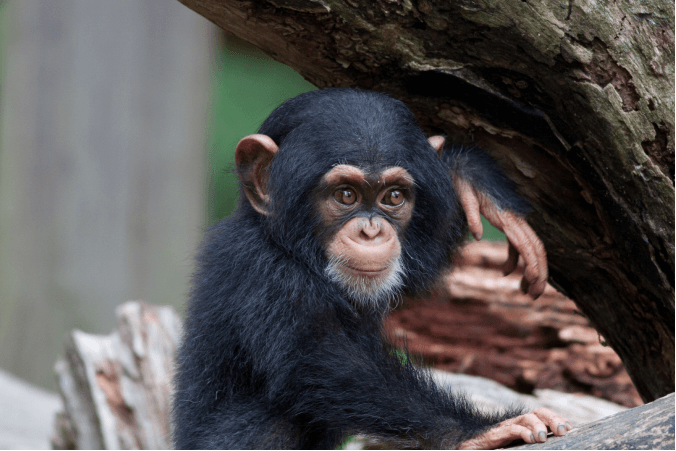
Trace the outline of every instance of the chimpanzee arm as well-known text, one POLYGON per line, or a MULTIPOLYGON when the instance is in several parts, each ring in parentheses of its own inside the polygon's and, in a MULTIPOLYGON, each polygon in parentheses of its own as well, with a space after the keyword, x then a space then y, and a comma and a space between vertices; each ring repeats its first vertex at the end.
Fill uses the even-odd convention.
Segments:
MULTIPOLYGON (((436 385, 429 374, 405 360, 383 341, 379 326, 376 321, 344 317, 340 307, 330 302, 331 308, 313 321, 309 318, 304 318, 303 324, 317 324, 308 328, 298 336, 306 348, 302 358, 284 363, 293 366, 293 370, 278 372, 289 376, 283 384, 275 384, 280 388, 276 402, 301 421, 310 417, 319 437, 342 437, 350 433, 362 433, 391 441, 394 446, 419 447, 430 449, 467 448, 477 447, 489 449, 503 446, 520 438, 528 443, 542 442, 548 427, 558 435, 566 433, 559 427, 567 421, 547 410, 543 410, 524 415, 520 408, 514 407, 502 412, 485 413, 479 410, 461 394, 450 392, 436 385)), ((332 443, 305 441, 303 447, 328 448, 336 445, 332 443)))
POLYGON ((514 183, 506 177, 496 162, 482 149, 474 147, 451 145, 444 148, 442 158, 454 178, 460 178, 464 180, 477 190, 490 197, 495 206, 503 210, 511 211, 521 216, 525 216, 530 211, 530 204, 514 192, 514 183))
MULTIPOLYGON (((289 375, 293 378, 277 386, 281 388, 277 402, 297 419, 312 418, 320 437, 344 436, 353 433, 367 434, 400 445, 436 449, 454 448, 488 430, 499 423, 522 413, 518 408, 494 414, 480 412, 460 394, 452 394, 436 385, 429 374, 414 366, 384 343, 377 325, 367 325, 362 321, 351 325, 344 322, 339 326, 344 332, 339 334, 323 333, 318 329, 309 331, 301 339, 311 351, 295 361, 293 370, 280 372, 289 375)), ((322 315, 321 327, 330 329, 334 320, 322 315)), ((304 447, 327 447, 333 444, 305 442, 304 447)))
POLYGON ((506 275, 516 270, 519 254, 523 257, 526 265, 521 286, 523 291, 536 298, 544 292, 548 278, 546 252, 542 242, 525 220, 525 216, 529 209, 529 204, 514 192, 514 184, 507 178, 493 159, 481 149, 474 147, 453 146, 444 147, 444 137, 437 136, 430 138, 430 142, 440 154, 443 161, 448 167, 457 193, 464 210, 470 230, 477 240, 481 239, 483 232, 480 213, 494 226, 506 235, 509 243, 509 257, 502 269, 506 275))

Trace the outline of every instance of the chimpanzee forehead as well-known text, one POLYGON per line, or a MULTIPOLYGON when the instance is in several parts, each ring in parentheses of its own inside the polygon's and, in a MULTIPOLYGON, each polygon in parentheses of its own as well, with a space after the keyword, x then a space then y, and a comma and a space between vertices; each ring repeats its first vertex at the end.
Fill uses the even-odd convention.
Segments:
POLYGON ((314 180, 338 164, 349 164, 371 173, 378 173, 387 167, 400 166, 413 173, 420 164, 430 163, 433 157, 438 159, 410 110, 401 102, 379 93, 354 89, 328 89, 306 93, 288 101, 277 108, 263 124, 259 132, 270 136, 280 147, 276 158, 280 164, 277 169, 285 173, 285 180, 302 172, 314 180))
POLYGON ((313 143, 315 147, 319 144, 322 149, 337 148, 344 152, 350 149, 362 152, 369 152, 372 159, 376 156, 378 148, 386 149, 415 135, 420 138, 422 134, 415 117, 405 104, 384 94, 356 89, 344 89, 340 88, 314 91, 302 94, 280 105, 261 126, 259 133, 268 135, 281 147, 290 135, 296 135, 302 130, 305 139, 312 137, 312 141, 323 141, 323 143, 313 143))
POLYGON ((354 127, 343 131, 340 127, 330 128, 299 127, 287 136, 278 153, 278 159, 285 161, 284 165, 289 168, 307 168, 306 173, 323 174, 337 165, 348 165, 358 168, 366 174, 371 176, 380 174, 389 167, 401 167, 407 170, 421 162, 437 156, 423 135, 414 140, 409 136, 402 137, 390 132, 376 133, 372 130, 365 131, 354 127))
MULTIPOLYGON (((429 147, 426 138, 416 123, 412 123, 397 115, 381 114, 372 114, 368 111, 357 110, 351 113, 340 116, 321 115, 306 121, 289 134, 297 138, 302 136, 312 148, 312 151, 321 153, 323 158, 348 158, 363 165, 371 164, 376 165, 384 161, 390 161, 394 158, 404 158, 408 155, 429 147)), ((303 145, 297 139, 293 139, 297 145, 303 145)), ((373 113, 382 113, 382 111, 377 111, 373 113)))

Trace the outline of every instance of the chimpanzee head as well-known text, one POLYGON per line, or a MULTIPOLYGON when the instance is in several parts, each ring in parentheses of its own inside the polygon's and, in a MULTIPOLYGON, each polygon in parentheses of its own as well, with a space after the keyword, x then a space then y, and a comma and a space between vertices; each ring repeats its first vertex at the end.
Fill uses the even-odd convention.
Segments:
POLYGON ((268 233, 283 249, 333 281, 356 305, 380 307, 402 290, 414 293, 428 288, 450 261, 464 234, 464 220, 448 171, 440 161, 443 139, 439 137, 426 138, 410 110, 401 102, 382 94, 354 89, 326 89, 307 93, 287 101, 275 110, 262 125, 258 134, 243 138, 237 146, 236 161, 243 192, 249 202, 241 208, 252 208, 261 218, 268 233))

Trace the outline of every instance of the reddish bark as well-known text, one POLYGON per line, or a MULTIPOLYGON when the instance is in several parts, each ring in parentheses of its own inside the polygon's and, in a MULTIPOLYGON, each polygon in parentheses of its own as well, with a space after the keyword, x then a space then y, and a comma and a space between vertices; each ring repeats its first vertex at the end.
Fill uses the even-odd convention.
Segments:
POLYGON ((445 278, 445 285, 436 290, 430 298, 406 303, 402 308, 392 313, 386 322, 386 329, 399 345, 405 341, 412 354, 421 354, 424 360, 438 369, 488 377, 520 392, 529 393, 534 389, 548 388, 568 392, 576 392, 594 395, 630 407, 642 404, 641 399, 618 356, 577 310, 573 302, 548 285, 543 295, 535 301, 518 291, 523 269, 521 265, 514 274, 504 277, 500 269, 507 257, 506 243, 471 243, 464 250, 452 273, 445 278))

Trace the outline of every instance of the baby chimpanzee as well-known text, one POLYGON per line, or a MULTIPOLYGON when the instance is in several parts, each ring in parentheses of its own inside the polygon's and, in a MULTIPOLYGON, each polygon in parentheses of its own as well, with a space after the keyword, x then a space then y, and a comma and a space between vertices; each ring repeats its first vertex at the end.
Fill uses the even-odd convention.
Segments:
POLYGON ((548 277, 544 247, 523 218, 527 206, 492 160, 479 150, 444 145, 444 137, 426 138, 406 105, 383 94, 353 89, 330 89, 306 93, 284 103, 263 123, 258 134, 244 137, 236 148, 236 166, 242 186, 238 211, 211 229, 199 253, 187 313, 184 339, 178 358, 174 412, 176 448, 335 448, 349 434, 360 433, 399 441, 404 446, 435 448, 485 448, 501 446, 520 438, 529 443, 545 441, 547 427, 559 436, 571 428, 566 419, 544 409, 525 415, 517 410, 491 414, 481 413, 464 398, 436 386, 428 374, 397 356, 383 335, 382 321, 393 297, 426 291, 447 267, 469 227, 478 238, 482 234, 479 212, 507 234, 511 246, 506 271, 513 271, 520 253, 527 264, 522 288, 536 298, 544 289, 548 277))

